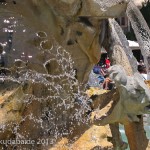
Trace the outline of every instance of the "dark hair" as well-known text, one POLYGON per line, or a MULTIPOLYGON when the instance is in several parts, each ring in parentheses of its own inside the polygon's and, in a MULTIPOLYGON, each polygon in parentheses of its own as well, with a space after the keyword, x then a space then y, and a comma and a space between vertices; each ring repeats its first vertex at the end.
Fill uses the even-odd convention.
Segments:
POLYGON ((138 71, 141 72, 145 72, 146 67, 143 65, 138 65, 138 71))

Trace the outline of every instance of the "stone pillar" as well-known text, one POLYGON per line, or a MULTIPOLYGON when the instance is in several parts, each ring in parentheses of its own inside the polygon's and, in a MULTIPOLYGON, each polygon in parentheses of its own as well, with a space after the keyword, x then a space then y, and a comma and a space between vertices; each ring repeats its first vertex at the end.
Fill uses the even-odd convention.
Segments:
POLYGON ((138 116, 140 117, 140 122, 128 122, 128 123, 124 125, 126 136, 127 136, 130 149, 131 150, 146 150, 146 149, 148 145, 148 140, 146 136, 146 133, 144 129, 143 122, 143 118, 142 116, 138 116))

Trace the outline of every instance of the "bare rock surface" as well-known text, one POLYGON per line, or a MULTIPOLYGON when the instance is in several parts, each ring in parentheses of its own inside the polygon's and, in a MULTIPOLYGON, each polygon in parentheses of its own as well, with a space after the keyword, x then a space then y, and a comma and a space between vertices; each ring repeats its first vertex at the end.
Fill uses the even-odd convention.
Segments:
POLYGON ((63 139, 59 142, 54 147, 48 150, 91 150, 95 148, 95 149, 98 148, 103 150, 103 149, 107 150, 108 149, 113 149, 113 146, 111 142, 108 142, 108 138, 112 137, 111 136, 111 133, 109 127, 107 126, 95 126, 95 125, 93 126, 89 129, 74 143, 69 146, 69 145, 66 144, 68 143, 67 139, 63 139))
MULTIPOLYGON (((4 1, 0 1, 0 13, 4 14, 3 18, 7 18, 15 17, 19 23, 15 28, 12 41, 12 47, 13 51, 8 51, 7 62, 6 67, 11 70, 11 76, 5 77, 5 81, 1 83, 0 112, 0 139, 16 139, 23 140, 31 138, 36 141, 42 138, 51 141, 48 145, 29 144, 25 145, 20 144, 15 147, 18 149, 47 149, 51 147, 63 137, 68 137, 69 143, 76 142, 68 148, 77 149, 88 149, 112 147, 111 143, 107 141, 107 128, 94 126, 90 128, 93 124, 102 125, 118 122, 124 123, 126 120, 139 121, 137 116, 148 111, 147 109, 149 104, 149 94, 142 81, 135 75, 135 79, 124 74, 123 69, 116 66, 110 72, 112 78, 115 82, 119 92, 119 94, 115 91, 104 93, 91 104, 89 99, 82 90, 88 79, 89 74, 94 64, 98 62, 101 54, 100 50, 107 34, 107 19, 111 17, 117 17, 125 13, 126 7, 129 1, 115 0, 110 1, 106 0, 88 0, 84 1, 80 0, 42 0, 19 0, 11 1, 8 0, 4 1), (93 116, 99 116, 91 122, 90 115, 92 109, 97 113, 93 116), (25 60, 18 59, 24 52, 26 55, 25 60), (6 82, 6 78, 10 78, 12 86, 6 82), (92 141, 91 145, 87 145, 87 141, 92 141), (101 109, 98 115, 96 109, 101 109), (26 29, 23 35, 24 27, 25 24, 26 29), (28 56, 34 56, 30 60, 28 56), (79 140, 75 142, 76 137, 79 140), (85 134, 81 136, 84 132, 85 134)), ((15 146, 12 144, 6 148, 11 149, 15 146)), ((3 144, 1 148, 5 148, 7 144, 3 144)), ((62 141, 63 146, 68 141, 62 141)), ((15 22, 16 20, 11 19, 15 22)))

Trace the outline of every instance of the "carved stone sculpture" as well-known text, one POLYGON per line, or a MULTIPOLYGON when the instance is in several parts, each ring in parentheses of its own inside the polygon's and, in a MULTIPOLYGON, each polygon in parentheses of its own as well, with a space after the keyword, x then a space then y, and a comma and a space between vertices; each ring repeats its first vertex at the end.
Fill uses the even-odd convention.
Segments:
MULTIPOLYGON (((26 26, 27 26, 25 34, 19 34, 20 28, 15 27, 17 31, 13 33, 12 48, 17 49, 17 53, 14 51, 8 51, 7 62, 6 66, 9 70, 13 79, 11 80, 13 87, 9 84, 10 78, 6 79, 1 87, 5 86, 4 90, 1 94, 2 96, 2 100, 1 104, 3 108, 1 110, 3 115, 1 117, 4 122, 0 122, 1 126, 7 126, 0 135, 0 139, 11 139, 9 138, 26 139, 30 138, 36 140, 49 138, 53 142, 46 145, 17 145, 18 149, 26 148, 31 149, 48 149, 58 140, 62 137, 66 136, 70 139, 74 139, 78 137, 87 129, 91 126, 91 123, 88 115, 91 110, 87 104, 89 101, 85 103, 81 100, 86 98, 80 89, 84 90, 84 86, 88 79, 89 74, 94 64, 98 62, 101 54, 100 50, 102 46, 106 46, 105 39, 107 35, 107 18, 112 18, 120 16, 125 13, 128 1, 116 0, 109 1, 105 0, 44 0, 17 0, 13 1, 9 0, 0 0, 0 13, 7 14, 21 20, 20 22, 26 26), (29 53, 34 56, 31 60, 28 58, 24 60, 19 59, 20 55, 24 53, 27 55, 29 53), (20 98, 20 104, 17 108, 13 107, 20 98), (11 92, 8 92, 8 87, 10 86, 11 92), (80 111, 80 116, 76 115, 78 111, 80 111), (6 114, 9 114, 8 119, 5 118, 6 114), (82 111, 83 107, 87 107, 83 112, 82 111), (12 104, 9 100, 13 100, 12 104), (17 114, 18 118, 14 118, 17 114)), ((104 124, 118 122, 125 123, 129 119, 132 121, 138 121, 137 115, 144 113, 146 106, 149 106, 149 96, 146 87, 142 81, 137 81, 137 76, 131 77, 126 76, 119 70, 114 70, 118 68, 117 66, 110 71, 112 78, 116 83, 117 88, 119 88, 120 99, 114 108, 107 120, 104 124), (134 111, 127 105, 132 101, 132 105, 136 106, 134 111), (121 114, 116 117, 114 114, 118 107, 121 114), (136 97, 141 91, 144 92, 142 97, 136 97), (128 85, 130 80, 132 81, 132 85, 128 85), (123 103, 124 107, 119 108, 123 103)), ((14 145, 9 145, 10 150, 14 145)), ((5 148, 6 144, 1 147, 5 148)), ((11 26, 10 29, 15 29, 11 26)))
POLYGON ((110 75, 110 77, 115 83, 116 87, 118 90, 120 97, 118 102, 114 108, 111 114, 105 119, 101 120, 102 124, 105 124, 118 122, 124 124, 129 121, 132 122, 139 122, 139 120, 138 115, 147 114, 149 113, 150 99, 150 95, 149 90, 146 85, 141 76, 139 73, 136 73, 132 76, 127 76, 125 71, 123 67, 119 65, 115 65, 111 67, 110 67, 109 71, 110 75))

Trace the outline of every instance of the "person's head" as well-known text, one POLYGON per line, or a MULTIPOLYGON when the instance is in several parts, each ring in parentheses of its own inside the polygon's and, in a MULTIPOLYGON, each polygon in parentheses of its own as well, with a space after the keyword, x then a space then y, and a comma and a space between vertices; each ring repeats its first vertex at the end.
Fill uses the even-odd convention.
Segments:
POLYGON ((109 74, 107 74, 103 76, 105 77, 103 78, 108 78, 109 76, 109 74))
POLYGON ((144 65, 138 65, 138 71, 141 73, 147 73, 146 68, 144 65))

